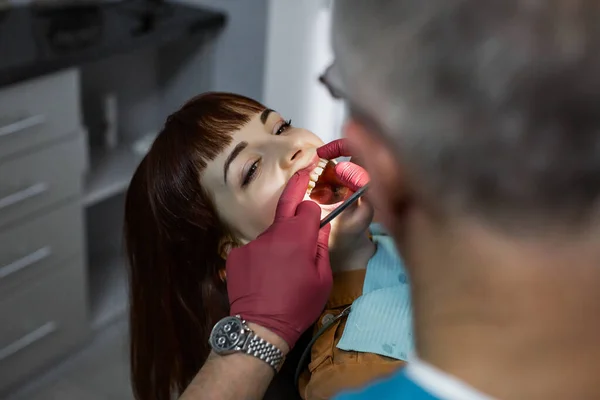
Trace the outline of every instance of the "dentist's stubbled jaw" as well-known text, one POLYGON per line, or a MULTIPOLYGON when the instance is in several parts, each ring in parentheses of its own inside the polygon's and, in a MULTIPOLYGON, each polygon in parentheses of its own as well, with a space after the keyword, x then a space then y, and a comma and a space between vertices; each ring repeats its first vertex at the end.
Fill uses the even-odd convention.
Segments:
POLYGON ((335 161, 331 161, 324 159, 319 159, 317 167, 311 172, 305 200, 312 200, 321 207, 322 211, 331 212, 345 200, 352 195, 352 191, 348 188, 342 185, 335 175, 335 161))

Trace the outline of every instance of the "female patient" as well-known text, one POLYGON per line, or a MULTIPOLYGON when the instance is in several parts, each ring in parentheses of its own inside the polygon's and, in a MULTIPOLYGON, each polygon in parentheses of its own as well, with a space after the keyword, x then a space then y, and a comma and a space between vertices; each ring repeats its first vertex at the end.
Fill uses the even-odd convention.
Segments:
MULTIPOLYGON (((293 126, 279 114, 250 99, 237 95, 221 93, 208 93, 193 99, 168 118, 163 129, 134 175, 127 194, 125 221, 125 236, 130 267, 131 314, 131 367, 134 392, 139 399, 168 399, 181 393, 203 364, 210 351, 207 340, 212 326, 229 312, 226 290, 225 260, 230 249, 253 240, 273 222, 276 205, 287 180, 298 170, 314 165, 307 194, 321 206, 324 215, 349 194, 348 189, 337 185, 327 160, 318 160, 316 149, 324 143, 311 132, 293 126)), ((343 389, 350 388, 391 372, 402 365, 405 358, 393 352, 396 343, 381 343, 365 334, 360 323, 377 326, 377 313, 395 301, 380 290, 389 283, 384 272, 368 279, 367 264, 374 263, 385 244, 380 235, 371 236, 368 228, 372 218, 372 210, 366 202, 361 202, 333 221, 330 242, 330 258, 334 276, 334 288, 324 314, 316 324, 316 330, 359 298, 363 302, 352 309, 345 332, 346 320, 339 320, 316 341, 311 353, 311 362, 300 381, 300 395, 308 399, 326 399, 343 389), (372 344, 383 350, 370 350, 372 344)), ((378 263, 388 269, 390 262, 380 259, 378 263)))

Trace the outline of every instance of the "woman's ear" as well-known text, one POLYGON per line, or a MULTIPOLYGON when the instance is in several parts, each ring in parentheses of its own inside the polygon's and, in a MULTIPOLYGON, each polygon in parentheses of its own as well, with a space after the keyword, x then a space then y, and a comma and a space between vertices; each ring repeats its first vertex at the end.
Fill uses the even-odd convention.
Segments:
MULTIPOLYGON (((239 243, 229 237, 225 237, 220 241, 219 248, 219 255, 222 259, 226 261, 230 252, 234 248, 239 246, 239 243)), ((221 268, 218 272, 219 277, 222 282, 226 282, 226 268, 221 268)))
POLYGON ((229 238, 224 238, 226 239, 222 239, 219 245, 219 255, 223 260, 227 260, 228 256, 230 252, 234 247, 234 241, 229 238))
POLYGON ((219 270, 218 273, 220 280, 224 283, 226 283, 226 279, 227 273, 226 275, 226 270, 227 269, 223 268, 219 270))
MULTIPOLYGON (((233 241, 228 238, 224 238, 226 239, 222 239, 219 245, 219 255, 222 259, 226 261, 230 252, 234 245, 233 241)), ((218 272, 219 279, 224 283, 226 283, 226 268, 221 268, 218 272)))

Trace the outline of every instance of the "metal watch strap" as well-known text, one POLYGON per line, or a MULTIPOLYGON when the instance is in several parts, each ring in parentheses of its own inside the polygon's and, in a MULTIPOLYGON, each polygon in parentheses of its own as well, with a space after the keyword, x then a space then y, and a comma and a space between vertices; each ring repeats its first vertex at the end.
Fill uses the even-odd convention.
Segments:
POLYGON ((247 354, 258 358, 269 364, 277 372, 282 363, 284 358, 282 351, 272 344, 252 332, 249 337, 245 345, 243 351, 247 354))

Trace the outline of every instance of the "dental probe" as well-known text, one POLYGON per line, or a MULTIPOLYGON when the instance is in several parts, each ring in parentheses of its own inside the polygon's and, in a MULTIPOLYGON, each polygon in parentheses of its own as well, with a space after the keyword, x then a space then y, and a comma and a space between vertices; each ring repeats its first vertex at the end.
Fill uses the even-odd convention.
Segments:
POLYGON ((320 222, 320 228, 322 228, 329 223, 342 212, 361 197, 365 194, 369 184, 367 183, 359 189, 340 205, 324 218, 320 222))

